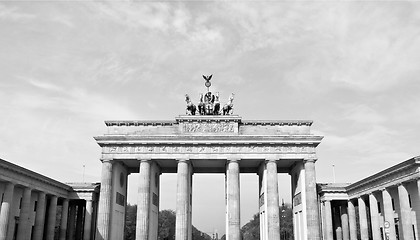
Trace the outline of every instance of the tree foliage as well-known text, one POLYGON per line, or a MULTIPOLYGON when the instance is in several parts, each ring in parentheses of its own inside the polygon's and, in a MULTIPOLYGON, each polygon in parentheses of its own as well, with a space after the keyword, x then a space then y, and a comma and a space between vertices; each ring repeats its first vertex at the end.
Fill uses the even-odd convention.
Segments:
POLYGON ((172 210, 163 210, 159 212, 158 225, 158 240, 170 240, 175 239, 175 221, 176 215, 174 211, 172 210))
MULTIPOLYGON (((171 210, 163 210, 159 212, 158 223, 158 240, 171 240, 175 239, 175 225, 176 215, 175 211, 171 210)), ((125 236, 124 240, 135 240, 136 230, 136 225, 137 205, 127 205, 126 212, 125 236)), ((211 240, 212 238, 207 234, 200 231, 193 226, 192 231, 192 240, 211 240)))
MULTIPOLYGON (((280 223, 280 240, 293 240, 293 212, 291 206, 286 204, 286 205, 279 207, 280 213, 279 219, 280 223)), ((241 228, 241 240, 260 240, 260 217, 259 212, 253 216, 253 218, 241 228)), ((221 240, 225 240, 227 236, 223 235, 221 240)))
POLYGON ((125 234, 125 240, 135 240, 136 230, 136 221, 137 209, 137 205, 132 205, 128 204, 126 207, 126 215, 125 234))

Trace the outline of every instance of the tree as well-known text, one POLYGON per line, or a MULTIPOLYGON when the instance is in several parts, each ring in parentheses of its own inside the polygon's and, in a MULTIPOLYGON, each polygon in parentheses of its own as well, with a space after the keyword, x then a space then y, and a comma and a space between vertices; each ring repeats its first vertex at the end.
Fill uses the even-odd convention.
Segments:
POLYGON ((176 215, 175 211, 171 210, 163 210, 159 212, 158 223, 158 240, 170 240, 175 239, 175 221, 176 215))
POLYGON ((288 204, 283 204, 280 208, 280 239, 283 240, 290 240, 294 239, 293 234, 293 211, 290 205, 288 204))
MULTIPOLYGON (((175 211, 171 210, 163 210, 159 212, 158 221, 158 240, 171 240, 175 239, 175 231, 176 215, 175 211)), ((136 231, 136 221, 137 205, 127 205, 126 211, 125 238, 125 240, 135 240, 136 231)), ((207 234, 200 231, 193 226, 192 230, 193 240, 211 240, 211 237, 207 234)))
POLYGON ((125 234, 125 240, 135 240, 136 232, 136 221, 137 209, 137 205, 132 205, 128 204, 126 208, 126 215, 125 234))
MULTIPOLYGON (((281 240, 293 240, 293 210, 289 204, 284 204, 279 207, 280 237, 281 240)), ((254 218, 244 225, 241 229, 242 240, 260 240, 260 225, 259 212, 252 217, 254 218)), ((224 240, 224 235, 221 239, 224 240)))
POLYGON ((260 231, 259 226, 260 228, 260 222, 259 213, 256 213, 251 220, 241 228, 241 232, 242 238, 244 240, 259 240, 260 238, 260 231))

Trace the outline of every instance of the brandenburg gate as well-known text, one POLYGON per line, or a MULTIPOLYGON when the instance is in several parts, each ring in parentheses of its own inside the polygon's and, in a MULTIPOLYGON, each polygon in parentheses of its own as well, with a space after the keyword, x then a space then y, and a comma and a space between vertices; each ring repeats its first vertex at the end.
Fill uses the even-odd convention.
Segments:
MULTIPOLYGON (((323 138, 310 133, 311 121, 246 121, 237 115, 233 115, 231 109, 225 109, 226 105, 213 114, 208 114, 217 109, 218 95, 203 102, 212 106, 198 106, 197 115, 187 95, 187 115, 181 115, 173 121, 105 121, 108 131, 102 136, 94 137, 102 149, 102 172, 96 236, 96 240, 112 240, 123 239, 128 174, 139 173, 136 231, 136 240, 156 240, 158 231, 159 195, 160 175, 166 173, 177 173, 176 215, 176 240, 192 240, 192 174, 197 173, 224 173, 226 177, 226 240, 240 240, 240 173, 256 173, 259 177, 260 240, 280 239, 279 210, 278 173, 286 173, 291 175, 294 221, 294 231, 295 239, 320 239, 320 222, 316 186, 315 163, 317 159, 315 149, 323 138)), ((232 108, 233 94, 229 100, 232 108)))

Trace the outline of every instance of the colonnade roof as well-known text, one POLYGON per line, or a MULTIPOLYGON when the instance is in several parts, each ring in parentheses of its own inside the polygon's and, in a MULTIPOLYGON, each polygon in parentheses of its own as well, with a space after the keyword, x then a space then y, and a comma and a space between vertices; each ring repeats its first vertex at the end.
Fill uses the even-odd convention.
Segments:
POLYGON ((10 182, 14 184, 19 186, 28 187, 36 191, 40 191, 60 197, 64 198, 68 198, 71 193, 84 191, 95 192, 99 192, 99 183, 74 183, 66 184, 30 170, 7 161, 3 159, 0 159, 0 182, 10 182))
POLYGON ((420 178, 420 156, 417 156, 390 167, 377 173, 367 177, 354 183, 318 183, 317 185, 319 194, 322 195, 329 193, 346 193, 349 198, 366 194, 403 183, 416 180, 420 178))

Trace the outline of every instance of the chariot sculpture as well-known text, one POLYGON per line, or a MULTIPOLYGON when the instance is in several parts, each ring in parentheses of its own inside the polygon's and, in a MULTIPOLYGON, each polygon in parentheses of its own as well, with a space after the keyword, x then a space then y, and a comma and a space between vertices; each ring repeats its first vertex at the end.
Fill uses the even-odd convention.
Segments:
POLYGON ((219 93, 217 91, 214 95, 209 89, 211 83, 210 81, 213 75, 207 76, 202 75, 205 80, 205 85, 207 88, 207 93, 204 94, 202 93, 199 94, 199 101, 197 106, 193 104, 188 94, 185 95, 186 99, 186 115, 196 115, 198 112, 198 115, 233 115, 233 106, 234 94, 232 93, 229 98, 227 103, 221 109, 219 97, 219 93))

